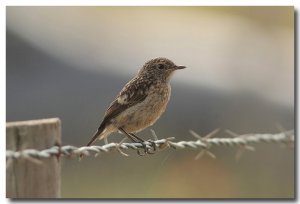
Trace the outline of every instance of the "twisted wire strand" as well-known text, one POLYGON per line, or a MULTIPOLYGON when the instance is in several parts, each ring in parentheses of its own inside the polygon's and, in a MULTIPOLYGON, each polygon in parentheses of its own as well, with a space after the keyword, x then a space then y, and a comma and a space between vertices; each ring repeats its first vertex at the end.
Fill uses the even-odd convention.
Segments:
MULTIPOLYGON (((146 148, 153 149, 153 143, 157 149, 162 150, 171 147, 177 149, 183 149, 188 148, 197 149, 201 149, 213 157, 215 157, 212 153, 207 151, 207 150, 213 146, 239 146, 244 147, 250 144, 266 142, 264 143, 277 143, 294 144, 294 134, 293 130, 289 131, 282 132, 277 134, 251 134, 239 135, 228 130, 227 133, 236 137, 230 138, 209 138, 218 132, 218 129, 205 136, 203 138, 193 131, 190 131, 192 135, 196 137, 196 140, 173 142, 175 138, 171 137, 163 139, 157 139, 156 134, 152 131, 155 140, 151 142, 149 141, 145 141, 146 148)), ((6 150, 6 159, 15 159, 24 158, 36 160, 43 159, 55 156, 67 156, 69 157, 74 156, 78 156, 82 154, 86 156, 90 156, 92 155, 96 156, 102 153, 108 153, 115 150, 119 151, 122 155, 129 156, 121 150, 136 150, 145 148, 141 143, 124 143, 111 143, 100 146, 95 145, 86 147, 88 146, 77 147, 69 145, 61 146, 54 146, 47 149, 41 150, 31 149, 27 149, 19 151, 6 150)), ((201 152, 201 156, 205 152, 201 152)))

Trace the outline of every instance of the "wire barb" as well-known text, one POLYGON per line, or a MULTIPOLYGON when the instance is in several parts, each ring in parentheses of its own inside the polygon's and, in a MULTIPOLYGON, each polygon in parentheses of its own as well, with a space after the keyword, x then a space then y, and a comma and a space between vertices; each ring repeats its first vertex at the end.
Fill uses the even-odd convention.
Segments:
MULTIPOLYGON (((144 144, 149 148, 154 144, 158 150, 163 150, 167 148, 182 149, 189 148, 202 150, 198 154, 195 159, 198 159, 205 154, 213 158, 217 157, 208 150, 214 146, 234 146, 239 147, 236 157, 238 160, 245 150, 255 151, 255 147, 249 145, 262 142, 267 143, 294 144, 294 131, 292 130, 282 132, 275 134, 248 134, 240 135, 229 130, 224 131, 234 137, 230 138, 210 138, 220 130, 217 129, 203 137, 191 130, 189 131, 197 140, 172 142, 176 138, 172 137, 162 139, 158 139, 154 131, 151 131, 155 141, 145 141, 144 144)), ((55 156, 64 156, 68 157, 75 156, 79 157, 79 155, 90 156, 92 155, 97 156, 102 153, 108 153, 115 150, 125 156, 130 156, 122 150, 137 150, 143 148, 142 143, 125 143, 123 139, 120 143, 109 143, 102 146, 89 146, 77 147, 69 145, 61 146, 54 146, 43 150, 27 149, 20 151, 6 150, 6 158, 8 163, 11 163, 11 159, 16 159, 23 158, 38 163, 37 161, 55 156)))

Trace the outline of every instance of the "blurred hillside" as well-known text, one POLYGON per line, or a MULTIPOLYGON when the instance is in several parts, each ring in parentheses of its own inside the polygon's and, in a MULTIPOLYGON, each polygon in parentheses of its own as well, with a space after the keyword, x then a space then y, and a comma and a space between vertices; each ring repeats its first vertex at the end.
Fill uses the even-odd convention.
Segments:
MULTIPOLYGON (((188 132, 190 128, 203 136, 216 128, 230 129, 238 133, 278 133, 275 124, 279 123, 287 129, 294 129, 294 74, 293 7, 287 7, 215 7, 148 8, 76 7, 7 7, 6 59, 6 119, 10 121, 57 117, 62 119, 62 143, 79 146, 86 144, 100 123, 106 109, 126 82, 130 80, 144 62, 152 57, 165 56, 189 68, 177 72, 172 80, 172 95, 167 111, 153 127, 159 138, 174 136, 178 140, 187 140, 192 139, 188 132)), ((97 158, 86 158, 80 162, 75 159, 63 159, 62 172, 62 196, 66 198, 290 198, 294 196, 294 150, 276 145, 261 144, 256 146, 256 152, 246 152, 239 163, 234 161, 235 148, 216 148, 212 150, 217 156, 216 160, 205 157, 195 162, 194 158, 199 151, 187 150, 169 150, 141 158, 131 151, 128 159, 116 153, 102 155, 97 158)), ((137 134, 145 139, 151 137, 149 129, 137 134)), ((108 141, 120 141, 123 137, 119 134, 113 134, 108 141)), ((222 131, 218 137, 227 137, 222 131)))
POLYGON ((131 77, 144 62, 155 57, 162 56, 172 59, 178 64, 183 64, 190 68, 174 76, 174 80, 197 87, 208 87, 225 92, 251 92, 263 98, 292 107, 294 99, 294 93, 293 89, 294 79, 294 7, 284 7, 7 7, 7 28, 45 53, 52 57, 81 70, 104 71, 117 75, 131 77))

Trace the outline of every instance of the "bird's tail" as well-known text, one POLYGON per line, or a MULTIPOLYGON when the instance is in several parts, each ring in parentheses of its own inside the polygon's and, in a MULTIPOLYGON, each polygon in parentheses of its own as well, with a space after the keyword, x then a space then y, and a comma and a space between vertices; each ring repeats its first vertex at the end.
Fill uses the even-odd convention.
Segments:
POLYGON ((100 134, 101 134, 103 130, 99 130, 99 128, 95 133, 91 140, 88 142, 86 146, 90 146, 98 139, 100 134))
MULTIPOLYGON (((101 135, 103 132, 104 134, 105 126, 107 126, 103 123, 102 123, 97 130, 90 141, 88 142, 86 146, 91 146, 98 138, 100 139, 104 138, 106 134, 101 135)), ((80 154, 80 160, 83 156, 83 154, 80 154)))

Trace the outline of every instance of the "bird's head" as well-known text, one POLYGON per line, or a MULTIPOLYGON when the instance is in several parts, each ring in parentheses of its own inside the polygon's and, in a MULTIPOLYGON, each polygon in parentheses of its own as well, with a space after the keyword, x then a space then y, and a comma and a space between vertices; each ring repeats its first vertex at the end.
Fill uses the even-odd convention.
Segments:
POLYGON ((140 70, 138 74, 141 76, 157 79, 161 79, 164 80, 169 81, 170 78, 172 74, 176 70, 187 68, 184 66, 180 66, 176 65, 170 60, 166 58, 160 57, 159 58, 155 58, 150 60, 144 64, 144 65, 140 70))

